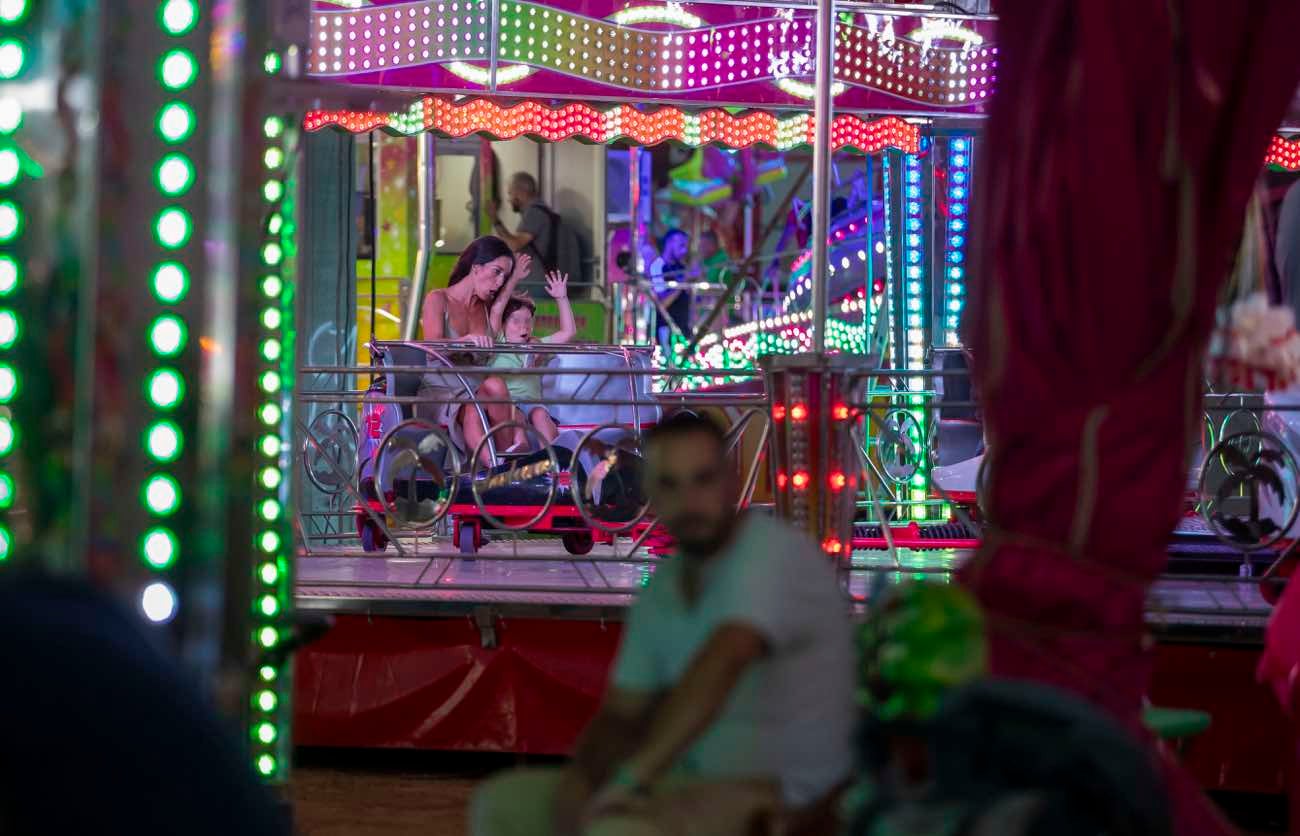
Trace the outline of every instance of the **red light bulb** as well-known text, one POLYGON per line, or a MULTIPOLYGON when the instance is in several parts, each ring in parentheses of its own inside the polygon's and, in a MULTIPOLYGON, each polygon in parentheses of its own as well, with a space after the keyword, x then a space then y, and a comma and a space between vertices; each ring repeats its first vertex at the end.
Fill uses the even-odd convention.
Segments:
POLYGON ((828 537, 822 544, 823 550, 829 554, 840 554, 843 549, 843 544, 836 537, 828 537))
POLYGON ((781 421, 785 419, 786 415, 786 408, 784 404, 777 403, 772 406, 772 416, 774 421, 781 421))
POLYGON ((847 478, 843 472, 839 471, 834 471, 829 478, 829 483, 832 489, 837 492, 843 489, 847 483, 847 478))
POLYGON ((806 405, 802 403, 795 403, 790 409, 789 413, 792 420, 798 422, 806 420, 808 416, 808 409, 806 405))
POLYGON ((785 489, 788 484, 789 479, 785 472, 778 470, 776 480, 778 489, 785 489))
POLYGON ((801 490, 806 488, 810 481, 810 475, 805 471, 797 471, 790 480, 795 488, 801 490))
POLYGON ((844 404, 838 404, 834 406, 832 413, 834 420, 840 421, 847 420, 851 414, 848 406, 844 404))

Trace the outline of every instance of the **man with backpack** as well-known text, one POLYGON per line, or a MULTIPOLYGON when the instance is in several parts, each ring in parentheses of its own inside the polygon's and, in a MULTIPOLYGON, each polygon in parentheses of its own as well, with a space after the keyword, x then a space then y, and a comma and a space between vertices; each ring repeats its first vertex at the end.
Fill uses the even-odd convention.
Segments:
POLYGON ((528 252, 533 258, 530 274, 523 283, 530 295, 545 299, 543 276, 550 272, 559 271, 581 281, 581 264, 576 238, 570 228, 564 224, 560 216, 540 201, 537 180, 528 172, 516 172, 511 178, 507 191, 507 198, 512 209, 521 216, 518 230, 512 234, 497 217, 493 218, 494 232, 509 244, 515 252, 528 252))

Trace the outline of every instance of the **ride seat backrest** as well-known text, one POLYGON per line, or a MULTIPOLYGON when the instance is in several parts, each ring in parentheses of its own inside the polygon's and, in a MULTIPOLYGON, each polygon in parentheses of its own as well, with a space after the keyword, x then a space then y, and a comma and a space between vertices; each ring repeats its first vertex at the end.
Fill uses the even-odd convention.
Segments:
POLYGON ((587 427, 613 422, 629 426, 650 425, 660 418, 660 410, 651 391, 650 376, 618 374, 616 370, 628 368, 651 369, 649 350, 629 348, 625 354, 622 350, 594 349, 589 353, 568 353, 554 355, 546 365, 550 369, 611 369, 610 374, 549 374, 542 377, 542 399, 544 403, 553 400, 574 402, 552 404, 547 408, 560 427, 587 427), (620 405, 582 403, 586 401, 614 401, 625 401, 620 405))
MULTIPOLYGON (((389 368, 398 367, 424 366, 428 365, 428 356, 418 348, 399 344, 387 344, 383 346, 382 365, 389 368)), ((419 392, 424 375, 419 373, 389 371, 386 375, 386 394, 391 397, 415 397, 419 392)), ((413 417, 413 403, 401 403, 400 408, 403 420, 413 417)))

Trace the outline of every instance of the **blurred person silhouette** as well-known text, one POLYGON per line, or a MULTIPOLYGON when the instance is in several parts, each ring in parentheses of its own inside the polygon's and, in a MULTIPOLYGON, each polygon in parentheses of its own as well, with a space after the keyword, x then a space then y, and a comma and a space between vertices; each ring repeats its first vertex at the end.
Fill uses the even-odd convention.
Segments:
POLYGON ((89 586, 37 576, 15 576, 0 583, 0 665, 7 686, 0 690, 0 713, 5 726, 0 754, 0 834, 174 833, 189 836, 287 836, 291 831, 288 813, 252 772, 251 757, 204 696, 143 630, 140 620, 89 586))
POLYGON ((846 605, 830 562, 813 543, 778 521, 756 513, 737 514, 738 480, 727 460, 724 432, 709 418, 679 411, 647 432, 645 487, 655 515, 677 542, 677 555, 662 562, 631 610, 605 698, 567 767, 511 771, 480 786, 471 804, 471 830, 477 836, 664 833, 712 836, 753 833, 758 828, 820 820, 850 775, 855 717, 853 647, 846 605))
POLYGON ((684 231, 675 228, 667 231, 662 238, 661 249, 662 254, 652 262, 649 270, 651 287, 667 315, 666 319, 656 308, 654 335, 656 340, 664 349, 665 353, 671 356, 671 338, 673 331, 670 322, 689 340, 691 329, 691 296, 690 279, 687 262, 690 249, 690 236, 684 231))

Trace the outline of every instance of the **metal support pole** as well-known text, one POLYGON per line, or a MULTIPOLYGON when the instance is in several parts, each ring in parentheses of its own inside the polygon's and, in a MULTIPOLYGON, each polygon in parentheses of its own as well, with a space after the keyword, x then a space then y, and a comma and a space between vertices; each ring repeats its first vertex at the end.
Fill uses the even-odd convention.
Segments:
POLYGON ((418 135, 417 174, 418 226, 418 246, 402 330, 403 340, 414 340, 419 322, 434 238, 434 196, 435 158, 432 133, 425 131, 418 135))
MULTIPOLYGON (((640 148, 631 146, 628 150, 629 206, 629 220, 630 274, 623 290, 623 294, 627 301, 627 306, 624 312, 625 317, 630 315, 632 321, 622 323, 624 334, 631 337, 623 340, 634 344, 638 342, 636 319, 638 312, 638 287, 642 276, 651 265, 642 263, 641 250, 640 205, 640 176, 639 165, 640 148)), ((649 343, 655 342, 652 334, 649 343)))
POLYGON ((812 291, 812 353, 820 355, 825 353, 826 337, 829 215, 832 156, 830 145, 830 125, 833 117, 832 86, 833 81, 835 0, 818 0, 818 10, 815 55, 816 60, 814 106, 815 132, 813 154, 812 248, 811 265, 812 291))

